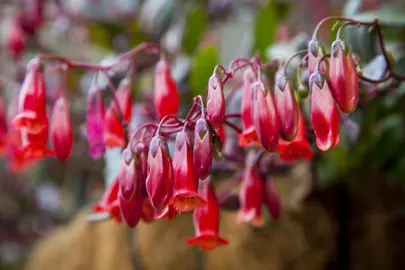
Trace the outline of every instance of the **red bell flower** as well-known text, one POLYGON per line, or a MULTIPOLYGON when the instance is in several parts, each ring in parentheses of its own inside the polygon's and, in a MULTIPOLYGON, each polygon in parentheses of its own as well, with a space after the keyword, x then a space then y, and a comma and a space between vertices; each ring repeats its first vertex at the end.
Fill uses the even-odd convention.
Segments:
POLYGON ((201 117, 196 123, 195 127, 194 142, 193 154, 194 162, 194 168, 195 176, 202 180, 206 178, 211 172, 213 155, 212 142, 212 134, 209 126, 209 122, 205 118, 201 117))
POLYGON ((316 137, 316 143, 319 149, 323 151, 333 148, 340 142, 339 112, 333 98, 325 75, 320 72, 316 72, 309 78, 309 83, 311 91, 311 121, 316 137))
POLYGON ((120 212, 118 196, 119 190, 119 183, 118 178, 115 178, 111 184, 107 187, 100 201, 94 206, 93 207, 93 211, 99 213, 107 213, 113 218, 117 221, 120 222, 122 221, 121 213, 120 212))
POLYGON ((280 216, 281 206, 280 202, 279 195, 275 181, 272 179, 268 179, 265 183, 265 192, 264 201, 267 208, 274 220, 278 220, 280 216))
POLYGON ((276 151, 280 154, 280 158, 285 161, 289 162, 293 162, 301 159, 310 160, 313 156, 313 152, 310 144, 307 139, 307 134, 306 136, 307 131, 304 119, 301 112, 298 107, 299 117, 298 126, 298 130, 295 138, 290 142, 284 140, 280 138, 276 151))
POLYGON ((7 113, 6 102, 4 98, 5 97, 0 96, 0 156, 2 156, 6 154, 7 134, 8 127, 7 124, 7 113))
POLYGON ((179 103, 179 93, 175 82, 170 72, 170 65, 165 59, 161 59, 156 65, 155 71, 154 86, 154 106, 155 106, 158 118, 160 119, 167 115, 171 114, 176 115, 178 111, 179 103))
POLYGON ((58 159, 63 162, 69 158, 71 152, 73 141, 73 134, 68 102, 65 96, 60 96, 55 102, 51 117, 50 127, 51 139, 54 150, 58 159))
POLYGON ((264 225, 264 218, 261 211, 262 205, 264 201, 264 188, 265 180, 262 175, 259 169, 255 163, 256 159, 255 154, 252 150, 248 155, 242 183, 240 189, 239 198, 241 206, 238 213, 237 218, 237 223, 251 223, 253 226, 260 227, 264 225))
POLYGON ((146 188, 150 201, 152 205, 155 209, 160 210, 164 209, 167 205, 173 193, 173 178, 174 178, 172 161, 167 144, 164 138, 159 136, 154 136, 150 143, 148 157, 148 174, 146 180, 146 188))
POLYGON ((124 128, 123 123, 127 123, 131 120, 133 103, 132 95, 130 87, 131 82, 129 78, 124 78, 121 82, 115 94, 115 99, 112 101, 110 106, 106 113, 105 118, 105 142, 106 146, 110 148, 117 147, 124 148, 125 141, 127 134, 124 133, 125 129, 124 128), (120 112, 122 115, 123 119, 120 119, 120 112), (117 109, 117 101, 119 105, 119 109, 117 109))
POLYGON ((280 134, 283 139, 290 141, 294 139, 297 133, 298 121, 298 112, 299 108, 294 94, 292 91, 292 85, 285 72, 285 68, 281 68, 276 72, 275 87, 275 94, 274 96, 276 109, 280 120, 280 134))
POLYGON ((119 190, 118 195, 119 206, 121 214, 121 215, 124 221, 129 227, 134 228, 138 223, 141 218, 142 214, 142 199, 143 199, 140 193, 140 189, 137 189, 131 198, 128 200, 122 196, 122 194, 119 190))
POLYGON ((195 230, 195 236, 187 240, 187 243, 191 245, 197 245, 203 250, 212 250, 219 246, 229 244, 228 240, 225 239, 219 236, 219 217, 220 213, 218 205, 218 201, 213 187, 210 179, 207 179, 199 184, 198 193, 201 197, 207 201, 207 205, 203 207, 196 208, 193 213, 193 222, 195 230))
POLYGON ((96 90, 89 93, 87 99, 87 118, 86 125, 87 135, 89 147, 89 152, 90 156, 94 159, 100 158, 104 153, 105 149, 104 138, 104 130, 105 108, 103 98, 101 90, 96 90))
POLYGON ((207 110, 208 118, 211 124, 216 128, 220 126, 224 120, 226 107, 224 94, 222 82, 218 75, 212 75, 209 79, 208 85, 207 102, 207 110))
POLYGON ((243 133, 239 135, 239 145, 243 147, 248 146, 253 142, 259 142, 253 123, 253 112, 252 114, 253 98, 252 87, 255 81, 255 75, 251 69, 246 69, 243 75, 243 93, 241 107, 241 116, 243 129, 243 133))
MULTIPOLYGON (((323 47, 322 46, 319 42, 318 40, 312 39, 308 44, 308 67, 309 73, 310 75, 314 73, 317 65, 318 63, 324 55, 323 47)), ((327 73, 328 67, 326 61, 323 61, 320 66, 320 71, 327 73)))
POLYGON ((267 150, 271 151, 275 149, 278 143, 280 128, 280 121, 274 104, 273 95, 270 90, 266 82, 259 80, 254 83, 252 87, 253 91, 254 99, 253 105, 254 117, 253 119, 256 132, 261 143, 263 147, 267 150))
POLYGON ((28 133, 35 134, 41 133, 48 125, 48 120, 46 116, 46 106, 45 83, 41 65, 38 58, 35 58, 29 62, 27 66, 27 72, 23 82, 19 96, 18 108, 18 112, 12 121, 12 126, 17 129, 25 129, 28 133))
POLYGON ((342 112, 347 113, 352 113, 355 109, 357 105, 358 99, 359 79, 357 75, 356 66, 352 53, 349 51, 346 55, 344 51, 345 45, 342 40, 337 40, 332 43, 332 51, 330 59, 329 78, 331 91, 334 98, 338 106, 342 112))
POLYGON ((174 177, 174 183, 173 196, 170 203, 177 212, 188 212, 196 208, 204 206, 207 202, 197 194, 198 182, 199 181, 194 171, 193 158, 192 139, 189 133, 185 130, 185 126, 177 135, 175 143, 175 149, 173 161, 174 177))

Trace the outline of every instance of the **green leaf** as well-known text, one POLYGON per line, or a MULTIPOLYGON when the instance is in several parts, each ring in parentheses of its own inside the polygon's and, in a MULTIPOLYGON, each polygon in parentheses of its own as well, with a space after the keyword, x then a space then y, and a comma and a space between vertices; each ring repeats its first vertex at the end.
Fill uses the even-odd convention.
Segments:
POLYGON ((357 20, 364 21, 373 21, 377 16, 381 25, 401 27, 405 26, 405 21, 404 10, 401 5, 392 3, 387 3, 382 5, 380 9, 369 11, 352 16, 352 18, 357 20))
POLYGON ((282 3, 278 3, 274 0, 268 0, 267 4, 260 10, 258 14, 255 22, 254 31, 254 45, 253 47, 255 51, 260 53, 261 57, 265 58, 266 54, 266 49, 275 41, 276 35, 276 31, 280 20, 284 18, 289 8, 288 4, 282 3))
POLYGON ((186 22, 185 30, 184 30, 182 43, 184 50, 187 54, 192 54, 195 50, 198 45, 201 38, 206 29, 207 25, 207 18, 205 13, 201 6, 197 5, 193 5, 190 9, 187 15, 186 22))
POLYGON ((190 83, 191 93, 194 95, 198 95, 205 92, 207 88, 207 83, 210 76, 212 75, 214 67, 216 66, 219 60, 219 56, 215 47, 206 47, 199 50, 195 56, 192 65, 190 73, 190 83))

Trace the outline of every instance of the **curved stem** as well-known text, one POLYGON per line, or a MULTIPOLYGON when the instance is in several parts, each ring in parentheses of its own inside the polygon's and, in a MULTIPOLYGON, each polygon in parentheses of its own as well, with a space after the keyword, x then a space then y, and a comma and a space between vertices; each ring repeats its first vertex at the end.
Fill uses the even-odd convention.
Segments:
POLYGON ((206 114, 204 104, 203 99, 201 95, 198 95, 196 98, 200 103, 201 114, 203 118, 206 118, 206 114))
POLYGON ((372 79, 360 74, 358 74, 358 76, 360 79, 370 83, 381 83, 386 81, 392 77, 392 75, 389 71, 383 78, 378 80, 372 79))
POLYGON ((330 54, 325 54, 319 61, 316 66, 315 71, 315 72, 319 72, 320 68, 320 66, 322 62, 323 61, 327 58, 331 56, 330 54))
POLYGON ((300 50, 289 58, 284 66, 284 72, 287 77, 287 70, 288 66, 292 60, 296 57, 301 55, 305 53, 306 55, 308 52, 308 50, 300 50))
POLYGON ((156 134, 159 135, 161 131, 163 125, 165 121, 167 121, 169 119, 173 119, 178 123, 181 125, 183 125, 185 124, 174 115, 167 115, 165 116, 164 116, 160 122, 156 131, 156 134))

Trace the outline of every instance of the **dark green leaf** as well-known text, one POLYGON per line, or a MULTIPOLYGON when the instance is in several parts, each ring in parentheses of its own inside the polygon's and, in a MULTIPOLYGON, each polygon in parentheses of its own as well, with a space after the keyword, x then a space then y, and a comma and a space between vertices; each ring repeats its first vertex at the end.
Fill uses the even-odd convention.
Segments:
POLYGON ((265 57, 266 50, 275 40, 277 27, 281 19, 283 19, 286 14, 288 10, 288 5, 284 3, 278 3, 274 0, 268 0, 267 4, 260 10, 258 14, 255 22, 254 31, 254 48, 255 52, 259 52, 262 57, 265 57))
POLYGON ((195 56, 193 60, 190 76, 190 85, 191 91, 193 95, 198 95, 205 92, 207 88, 208 79, 212 75, 214 67, 218 64, 219 58, 217 51, 215 47, 207 47, 199 50, 195 56))
POLYGON ((359 12, 361 8, 363 0, 348 0, 342 10, 343 16, 347 17, 352 16, 359 12))
POLYGON ((379 9, 358 14, 351 17, 355 19, 362 21, 373 21, 378 16, 379 21, 382 25, 393 26, 402 27, 400 26, 405 26, 405 21, 404 10, 402 6, 398 4, 391 3, 387 3, 383 5, 379 9))
POLYGON ((189 11, 187 15, 186 23, 182 42, 184 51, 189 54, 192 54, 195 50, 206 28, 207 24, 207 19, 206 15, 204 11, 201 7, 197 5, 193 5, 189 11))

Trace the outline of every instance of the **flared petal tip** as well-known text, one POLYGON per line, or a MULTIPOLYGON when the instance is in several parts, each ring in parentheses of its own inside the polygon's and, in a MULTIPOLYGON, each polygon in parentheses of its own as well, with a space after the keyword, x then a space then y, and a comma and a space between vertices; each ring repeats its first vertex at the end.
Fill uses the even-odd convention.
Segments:
POLYGON ((19 113, 15 116, 11 122, 11 126, 15 129, 18 130, 23 129, 27 130, 30 134, 38 134, 42 132, 46 126, 43 120, 39 118, 37 113, 33 111, 24 111, 19 113))
POLYGON ((201 236, 197 236, 187 239, 187 244, 195 246, 199 246, 201 250, 213 250, 218 247, 221 246, 225 246, 229 244, 229 241, 216 235, 199 235, 201 236))
POLYGON ((174 195, 172 199, 171 198, 170 203, 173 207, 175 211, 180 212, 189 212, 195 209, 196 208, 203 207, 207 205, 207 201, 194 192, 178 192, 178 193, 174 195))
POLYGON ((265 223, 265 220, 263 215, 257 215, 255 209, 251 209, 250 211, 239 211, 237 216, 236 221, 237 224, 248 223, 255 227, 263 227, 265 223))
POLYGON ((289 162, 293 162, 299 160, 311 160, 314 154, 308 142, 304 141, 299 141, 301 142, 293 142, 287 145, 276 149, 276 151, 280 153, 280 158, 284 161, 289 162))
POLYGON ((252 145, 260 145, 259 139, 258 138, 256 132, 253 127, 252 127, 244 131, 243 132, 243 133, 239 135, 239 140, 238 142, 239 146, 243 147, 247 147, 252 145))

